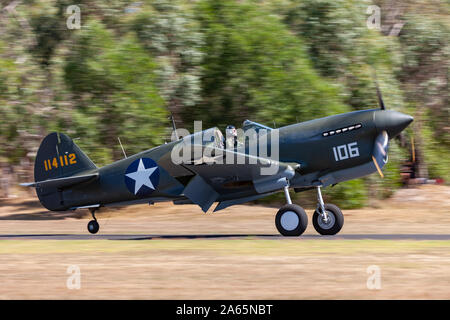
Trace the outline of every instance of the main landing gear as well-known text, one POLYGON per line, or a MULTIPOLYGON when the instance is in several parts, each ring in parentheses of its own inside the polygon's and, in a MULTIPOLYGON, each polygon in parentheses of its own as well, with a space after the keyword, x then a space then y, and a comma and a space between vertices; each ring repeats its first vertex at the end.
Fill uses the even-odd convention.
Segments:
MULTIPOLYGON (((287 204, 280 208, 275 217, 275 223, 278 231, 284 236, 300 236, 306 230, 308 222, 308 218, 304 209, 301 207, 292 203, 287 185, 284 189, 287 204)), ((336 205, 330 204, 324 204, 321 192, 321 186, 317 187, 318 203, 317 208, 312 216, 314 229, 321 235, 333 235, 338 233, 341 229, 344 222, 344 218, 342 212, 336 205)))
POLYGON ((99 224, 95 216, 95 212, 97 208, 90 208, 89 210, 93 218, 94 219, 90 221, 87 226, 88 231, 92 234, 96 234, 99 230, 99 224))
POLYGON ((340 231, 343 226, 344 222, 344 217, 340 209, 336 205, 332 204, 324 204, 321 192, 321 186, 317 187, 318 203, 317 208, 314 213, 312 218, 314 227, 317 232, 322 235, 335 235, 340 231))
POLYGON ((291 198, 290 198, 288 186, 285 186, 284 190, 287 202, 287 204, 280 208, 275 218, 275 223, 278 230, 283 236, 299 236, 306 230, 308 222, 308 218, 304 209, 298 205, 292 204, 291 198))

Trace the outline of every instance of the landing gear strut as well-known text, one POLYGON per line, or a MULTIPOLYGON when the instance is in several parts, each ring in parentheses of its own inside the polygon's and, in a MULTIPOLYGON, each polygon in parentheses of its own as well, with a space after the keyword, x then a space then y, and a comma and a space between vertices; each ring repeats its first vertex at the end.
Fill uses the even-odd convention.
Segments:
POLYGON ((321 187, 318 185, 317 190, 318 204, 312 218, 314 227, 317 232, 322 235, 335 235, 340 231, 343 226, 344 222, 344 217, 340 209, 336 205, 332 204, 324 204, 321 192, 321 187))
POLYGON ((93 218, 94 219, 90 221, 87 226, 88 231, 92 234, 96 234, 99 230, 99 224, 95 216, 95 212, 97 208, 90 208, 89 210, 93 218))
POLYGON ((308 219, 306 213, 303 208, 299 206, 292 203, 289 193, 289 188, 287 185, 284 189, 287 204, 280 208, 275 218, 275 223, 278 231, 284 236, 299 236, 307 229, 308 219))

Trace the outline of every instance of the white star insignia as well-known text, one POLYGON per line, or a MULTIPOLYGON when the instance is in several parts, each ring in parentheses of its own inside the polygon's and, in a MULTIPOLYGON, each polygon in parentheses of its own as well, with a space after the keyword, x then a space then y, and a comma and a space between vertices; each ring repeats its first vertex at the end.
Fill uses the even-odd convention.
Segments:
POLYGON ((150 179, 151 176, 158 167, 157 166, 150 168, 146 169, 143 163, 142 159, 140 159, 139 165, 136 172, 126 174, 126 176, 134 180, 135 180, 135 192, 134 190, 135 195, 138 193, 142 186, 146 186, 154 190, 155 190, 155 188, 152 183, 150 179))

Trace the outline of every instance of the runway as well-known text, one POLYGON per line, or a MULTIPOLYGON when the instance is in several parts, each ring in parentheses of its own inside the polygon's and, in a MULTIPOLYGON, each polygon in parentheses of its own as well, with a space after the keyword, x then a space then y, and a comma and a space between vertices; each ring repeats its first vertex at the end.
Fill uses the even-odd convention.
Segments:
POLYGON ((311 225, 301 237, 283 237, 275 230, 273 209, 255 206, 231 208, 228 214, 200 215, 197 208, 182 209, 174 206, 159 207, 148 213, 148 207, 141 206, 131 212, 124 210, 104 213, 99 216, 101 228, 98 234, 92 235, 85 229, 90 216, 55 217, 50 214, 41 219, 38 213, 27 220, 29 213, 16 212, 13 208, 5 209, 5 219, 0 220, 0 277, 2 283, 1 297, 24 299, 224 299, 231 296, 235 299, 366 299, 449 299, 448 275, 450 268, 450 217, 444 209, 437 211, 426 209, 363 209, 359 211, 346 211, 346 224, 337 236, 320 236, 311 225), (68 290, 66 284, 71 275, 67 272, 70 266, 79 267, 81 278, 81 290, 68 290), (382 290, 368 290, 367 284, 372 266, 380 267, 382 290))
POLYGON ((450 240, 450 234, 345 234, 333 236, 305 235, 298 237, 284 237, 277 234, 191 234, 169 235, 163 235, 127 234, 100 234, 96 235, 84 234, 0 234, 0 240, 147 240, 172 239, 174 240, 181 239, 242 239, 289 240, 379 240, 414 240, 419 241, 442 240, 450 240))
MULTIPOLYGON (((405 189, 393 198, 385 200, 375 207, 344 211, 345 221, 343 229, 336 236, 319 236, 311 223, 301 237, 283 237, 277 231, 273 220, 278 208, 255 205, 236 205, 216 214, 202 214, 200 209, 194 205, 178 206, 162 203, 155 206, 139 205, 102 211, 97 215, 101 230, 94 236, 85 228, 91 217, 87 211, 60 212, 45 212, 38 201, 15 199, 0 203, 0 298, 25 299, 229 299, 319 299, 450 299, 449 277, 450 263, 450 187, 424 187, 419 190, 405 189), (81 290, 68 290, 67 285, 69 266, 79 266, 81 275, 81 290), (367 284, 373 266, 380 268, 382 290, 369 290, 367 284)), ((306 210, 310 221, 313 212, 311 208, 306 210)))

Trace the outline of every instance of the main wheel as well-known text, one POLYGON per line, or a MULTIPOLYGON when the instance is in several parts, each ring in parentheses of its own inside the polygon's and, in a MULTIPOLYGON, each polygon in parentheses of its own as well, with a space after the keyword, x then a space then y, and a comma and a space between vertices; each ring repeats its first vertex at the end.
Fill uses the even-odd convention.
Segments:
POLYGON ((91 234, 94 234, 98 232, 99 230, 99 225, 97 221, 95 220, 91 220, 88 224, 87 226, 88 230, 91 234))
POLYGON ((308 218, 303 208, 297 205, 293 204, 287 204, 281 208, 277 213, 275 219, 275 223, 278 230, 283 236, 299 236, 306 230, 308 222, 308 218))
POLYGON ((325 222, 323 216, 319 213, 317 209, 315 211, 312 218, 313 220, 313 225, 315 229, 319 234, 324 235, 335 235, 340 231, 343 226, 344 222, 344 217, 340 209, 336 205, 332 204, 325 204, 325 209, 327 213, 329 221, 325 222))

